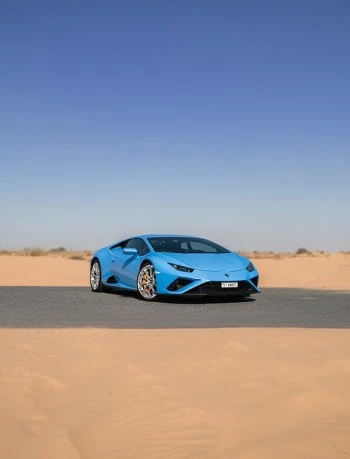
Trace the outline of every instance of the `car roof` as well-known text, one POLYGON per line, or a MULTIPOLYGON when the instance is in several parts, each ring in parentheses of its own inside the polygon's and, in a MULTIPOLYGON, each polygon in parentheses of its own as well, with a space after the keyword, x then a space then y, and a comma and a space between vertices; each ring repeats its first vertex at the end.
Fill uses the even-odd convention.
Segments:
MULTIPOLYGON (((155 234, 151 234, 133 235, 133 236, 121 239, 112 245, 121 243, 121 242, 139 238, 143 239, 147 239, 157 237, 180 237, 195 238, 199 238, 201 237, 191 235, 173 234, 162 234, 159 233, 155 234)), ((107 246, 110 247, 110 246, 111 245, 107 246)))
POLYGON ((198 236, 191 235, 177 234, 142 234, 144 235, 134 236, 137 237, 142 238, 146 238, 163 237, 186 237, 197 238, 198 236))

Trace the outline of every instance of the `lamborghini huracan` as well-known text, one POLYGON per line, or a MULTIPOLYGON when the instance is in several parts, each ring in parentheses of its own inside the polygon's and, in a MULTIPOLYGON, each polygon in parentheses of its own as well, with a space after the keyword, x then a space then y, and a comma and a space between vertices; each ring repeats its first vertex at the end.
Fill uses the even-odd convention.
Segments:
POLYGON ((250 260, 211 241, 199 237, 179 235, 155 235, 138 236, 123 240, 103 248, 95 252, 90 262, 90 283, 92 292, 100 292, 115 289, 125 290, 138 292, 141 299, 148 300, 154 300, 158 295, 189 296, 202 295, 247 297, 255 293, 260 293, 258 286, 259 275, 257 270, 250 260))

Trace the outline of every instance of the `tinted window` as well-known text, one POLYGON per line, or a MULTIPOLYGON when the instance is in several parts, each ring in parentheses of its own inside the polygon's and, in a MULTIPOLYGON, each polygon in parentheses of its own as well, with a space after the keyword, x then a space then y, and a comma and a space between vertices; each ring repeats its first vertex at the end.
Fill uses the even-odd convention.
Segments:
POLYGON ((141 239, 135 238, 137 239, 132 239, 127 242, 126 247, 129 248, 135 248, 140 256, 142 256, 149 252, 150 251, 146 243, 141 239))
POLYGON ((120 248, 124 248, 128 242, 128 240, 124 241, 123 241, 119 243, 109 247, 110 250, 114 250, 120 248))
POLYGON ((148 239, 153 248, 157 252, 180 253, 229 253, 229 251, 223 247, 211 241, 204 239, 200 238, 180 237, 156 237, 148 239))

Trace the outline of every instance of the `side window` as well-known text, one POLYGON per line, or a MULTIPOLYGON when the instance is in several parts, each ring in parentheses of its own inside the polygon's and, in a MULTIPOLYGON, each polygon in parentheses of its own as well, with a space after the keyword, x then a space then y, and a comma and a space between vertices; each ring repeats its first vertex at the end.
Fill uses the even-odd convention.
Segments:
POLYGON ((135 248, 140 256, 142 256, 146 254, 150 251, 146 243, 141 239, 135 238, 137 239, 133 239, 129 240, 126 246, 128 248, 135 248))
POLYGON ((189 248, 188 247, 188 242, 186 241, 181 242, 181 246, 180 244, 181 250, 183 252, 188 252, 189 248))
POLYGON ((128 240, 124 241, 123 241, 110 247, 109 246, 109 250, 112 250, 110 251, 120 248, 124 248, 128 242, 128 240))

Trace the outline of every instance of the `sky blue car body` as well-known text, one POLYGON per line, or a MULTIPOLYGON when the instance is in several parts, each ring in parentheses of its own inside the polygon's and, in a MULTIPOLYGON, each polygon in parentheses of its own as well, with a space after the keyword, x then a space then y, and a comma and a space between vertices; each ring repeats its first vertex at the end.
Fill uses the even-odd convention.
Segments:
POLYGON ((103 286, 132 291, 137 291, 137 279, 140 269, 144 262, 149 262, 154 266, 157 282, 157 295, 206 295, 215 294, 248 296, 255 293, 260 293, 258 286, 259 273, 254 265, 249 272, 246 267, 251 263, 249 259, 235 252, 221 253, 170 253, 154 251, 148 239, 155 237, 191 237, 191 236, 148 234, 125 239, 96 251, 92 256, 91 263, 98 258, 101 268, 101 278, 103 286), (135 251, 121 248, 127 242, 133 239, 140 239, 144 241, 150 252, 143 254, 139 254, 135 251), (182 272, 174 268, 170 263, 194 269, 192 272, 182 272), (238 288, 222 288, 222 283, 238 282, 238 288), (172 289, 168 287, 180 278, 185 285, 172 289))

